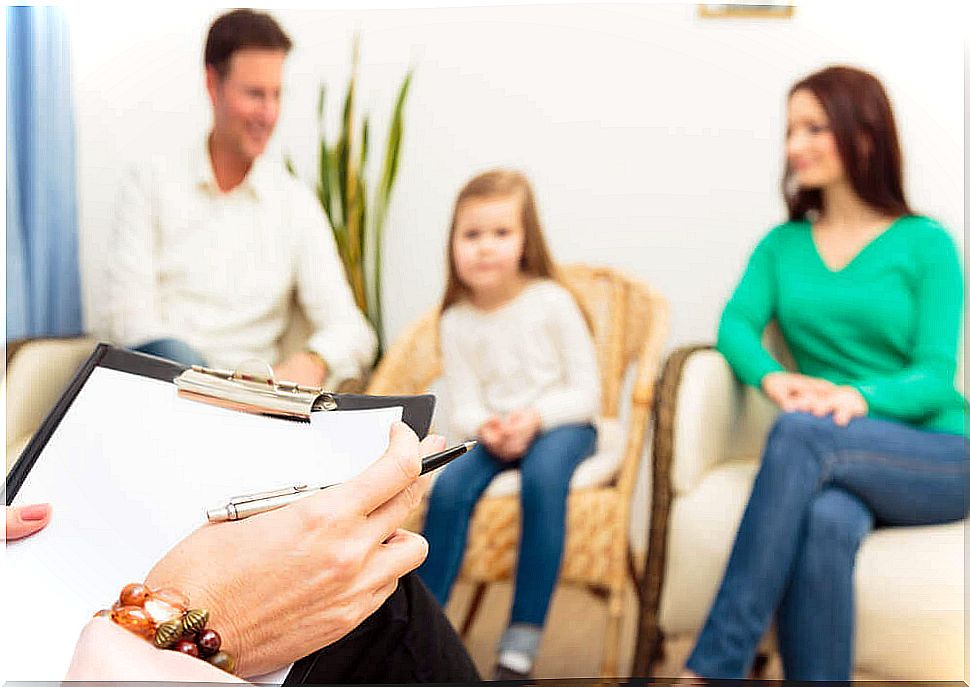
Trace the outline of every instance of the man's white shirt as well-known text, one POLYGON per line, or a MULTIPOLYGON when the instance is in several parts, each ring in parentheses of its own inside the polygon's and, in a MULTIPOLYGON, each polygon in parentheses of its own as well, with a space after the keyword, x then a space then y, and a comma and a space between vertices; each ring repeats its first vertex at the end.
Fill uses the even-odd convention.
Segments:
POLYGON ((204 355, 210 365, 232 368, 253 357, 273 363, 278 361, 278 342, 290 320, 295 295, 314 330, 307 345, 328 361, 330 385, 359 375, 372 361, 377 338, 352 298, 326 217, 311 191, 276 162, 259 157, 242 183, 227 193, 218 190, 205 142, 189 155, 159 159, 131 170, 122 181, 108 267, 110 334, 119 345, 133 346, 161 338, 180 338, 204 355))

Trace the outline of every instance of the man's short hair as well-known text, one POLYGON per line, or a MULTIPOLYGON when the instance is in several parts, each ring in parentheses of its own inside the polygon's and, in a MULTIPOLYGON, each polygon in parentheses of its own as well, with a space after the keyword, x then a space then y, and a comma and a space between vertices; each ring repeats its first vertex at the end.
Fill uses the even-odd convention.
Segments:
POLYGON ((228 72, 230 58, 234 52, 247 48, 279 49, 288 54, 292 46, 291 40, 274 19, 268 14, 246 9, 237 9, 222 15, 216 19, 210 27, 207 37, 204 55, 204 63, 206 67, 212 66, 223 79, 228 72))

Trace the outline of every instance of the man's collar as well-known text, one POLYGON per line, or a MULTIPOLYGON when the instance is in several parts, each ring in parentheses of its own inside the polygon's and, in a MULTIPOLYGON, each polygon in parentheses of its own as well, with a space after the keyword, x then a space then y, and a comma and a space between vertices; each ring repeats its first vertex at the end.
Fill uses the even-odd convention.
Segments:
MULTIPOLYGON (((254 160, 249 171, 237 188, 241 189, 251 194, 257 199, 264 196, 269 185, 270 178, 267 162, 263 160, 262 154, 254 160)), ((207 135, 203 140, 198 152, 196 164, 196 177, 198 185, 214 194, 221 194, 222 192, 216 180, 209 150, 209 136, 207 135)))

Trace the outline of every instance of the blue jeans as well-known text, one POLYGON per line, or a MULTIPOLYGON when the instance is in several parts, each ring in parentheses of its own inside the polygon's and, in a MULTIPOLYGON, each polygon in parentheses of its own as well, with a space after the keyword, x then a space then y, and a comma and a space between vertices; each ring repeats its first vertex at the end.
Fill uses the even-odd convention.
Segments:
POLYGON ((518 467, 521 473, 522 532, 516 573, 514 599, 510 623, 524 623, 543 626, 559 570, 564 542, 566 505, 570 479, 578 464, 593 452, 597 432, 592 425, 565 425, 538 435, 520 461, 505 463, 493 456, 481 445, 447 466, 435 483, 430 496, 424 534, 429 543, 429 555, 417 573, 442 606, 446 603, 463 559, 470 519, 475 505, 493 478, 504 470, 518 467))
POLYGON ((205 358, 197 351, 182 340, 171 338, 166 338, 147 342, 131 349, 135 351, 145 353, 170 360, 186 366, 197 365, 206 366, 205 358))
POLYGON ((924 525, 959 520, 968 513, 967 493, 970 476, 966 439, 961 435, 920 430, 900 423, 859 417, 840 428, 829 417, 819 418, 807 413, 781 414, 767 440, 762 461, 717 596, 686 666, 703 677, 738 679, 748 674, 758 643, 776 611, 778 639, 786 680, 850 680, 852 671, 854 618, 853 573, 857 548, 874 525, 924 525))

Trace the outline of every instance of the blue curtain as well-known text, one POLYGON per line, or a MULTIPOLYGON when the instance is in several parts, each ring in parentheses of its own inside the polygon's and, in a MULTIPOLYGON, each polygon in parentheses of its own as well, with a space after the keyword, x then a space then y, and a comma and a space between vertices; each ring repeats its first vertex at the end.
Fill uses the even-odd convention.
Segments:
POLYGON ((62 8, 33 6, 29 7, 7 7, 7 85, 6 268, 6 337, 8 341, 26 337, 75 335, 83 331, 78 261, 75 143, 67 21, 62 8))

